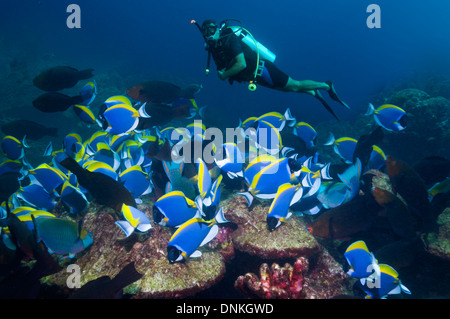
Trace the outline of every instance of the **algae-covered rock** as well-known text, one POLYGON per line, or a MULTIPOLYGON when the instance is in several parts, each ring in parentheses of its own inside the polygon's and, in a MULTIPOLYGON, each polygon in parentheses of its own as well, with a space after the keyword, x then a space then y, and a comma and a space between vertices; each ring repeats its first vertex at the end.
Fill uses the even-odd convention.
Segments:
POLYGON ((439 257, 450 260, 450 207, 448 207, 439 215, 438 220, 439 229, 437 233, 430 233, 426 235, 423 239, 425 246, 426 250, 430 253, 439 257))
MULTIPOLYGON (((190 296, 209 287, 221 279, 225 271, 224 259, 220 253, 205 246, 199 249, 204 253, 200 258, 193 258, 185 263, 170 264, 166 254, 166 247, 174 229, 167 228, 154 224, 148 234, 140 234, 136 232, 126 239, 122 231, 114 223, 117 218, 112 210, 101 210, 97 212, 89 212, 85 215, 83 226, 94 235, 94 243, 86 252, 75 261, 67 261, 67 263, 75 263, 80 267, 81 273, 80 283, 82 287, 86 282, 107 274, 112 279, 124 266, 133 261, 138 272, 142 274, 142 278, 124 289, 125 293, 134 294, 133 298, 173 298, 190 296)), ((45 282, 65 287, 69 274, 64 270, 54 275, 45 278, 45 282)), ((138 208, 147 214, 150 219, 151 213, 151 208, 140 204, 138 208)))
POLYGON ((267 259, 284 258, 303 256, 309 257, 323 248, 310 233, 301 219, 297 216, 293 216, 272 232, 268 230, 266 221, 268 206, 252 205, 251 210, 248 209, 246 199, 241 196, 235 196, 224 208, 225 217, 232 222, 236 223, 238 227, 233 234, 233 244, 235 248, 241 251, 267 259))

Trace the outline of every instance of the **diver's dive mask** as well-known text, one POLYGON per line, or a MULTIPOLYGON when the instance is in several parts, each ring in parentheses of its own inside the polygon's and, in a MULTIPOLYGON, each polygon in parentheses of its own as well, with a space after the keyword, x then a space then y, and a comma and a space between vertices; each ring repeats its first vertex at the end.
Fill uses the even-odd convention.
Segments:
POLYGON ((203 29, 203 33, 205 37, 205 38, 209 38, 213 36, 216 32, 218 28, 218 26, 214 24, 211 24, 207 26, 203 29))

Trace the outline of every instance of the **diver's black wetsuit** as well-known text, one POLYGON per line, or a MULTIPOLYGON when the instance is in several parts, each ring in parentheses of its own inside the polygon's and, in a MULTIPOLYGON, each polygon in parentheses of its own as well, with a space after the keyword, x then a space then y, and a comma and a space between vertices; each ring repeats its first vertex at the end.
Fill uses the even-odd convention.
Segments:
MULTIPOLYGON (((242 82, 246 82, 254 80, 254 73, 256 68, 257 58, 256 52, 255 52, 238 38, 230 28, 226 28, 221 32, 221 36, 216 46, 210 47, 210 50, 218 70, 228 69, 235 63, 235 58, 238 54, 243 53, 245 57, 247 66, 243 71, 229 78, 230 84, 234 81, 242 82)), ((278 89, 283 89, 288 81, 289 76, 280 70, 270 61, 264 60, 264 68, 262 74, 256 77, 256 82, 261 85, 271 88, 278 89)))

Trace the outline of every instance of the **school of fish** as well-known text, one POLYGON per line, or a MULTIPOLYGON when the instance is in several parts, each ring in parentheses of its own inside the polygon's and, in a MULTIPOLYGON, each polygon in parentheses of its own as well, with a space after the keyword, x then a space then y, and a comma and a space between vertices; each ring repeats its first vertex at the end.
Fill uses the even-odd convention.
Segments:
MULTIPOLYGON (((6 160, 0 164, 0 180, 13 179, 10 189, 2 190, 1 228, 1 244, 6 250, 18 251, 26 248, 18 231, 30 231, 38 243, 43 243, 49 253, 65 258, 72 258, 92 245, 95 235, 84 229, 82 223, 74 221, 85 212, 91 201, 110 207, 121 217, 115 223, 128 238, 133 232, 150 232, 154 223, 174 230, 166 249, 169 262, 173 263, 201 257, 201 247, 215 238, 219 228, 228 223, 221 206, 221 187, 226 183, 238 180, 242 186, 235 194, 246 198, 249 207, 256 201, 270 201, 267 216, 268 231, 274 232, 294 214, 313 217, 315 221, 308 227, 314 236, 340 239, 356 233, 367 225, 372 213, 369 208, 354 221, 354 211, 370 202, 367 197, 374 198, 373 205, 382 205, 394 220, 400 208, 406 209, 403 219, 417 218, 421 223, 421 227, 406 229, 393 223, 394 230, 407 237, 414 237, 417 231, 431 227, 427 211, 430 199, 448 186, 448 179, 440 180, 429 190, 423 185, 416 185, 423 197, 409 196, 413 184, 395 180, 399 170, 407 171, 396 159, 385 155, 381 147, 384 131, 397 132, 406 128, 407 113, 396 105, 369 106, 366 116, 373 116, 375 127, 372 132, 357 139, 349 137, 335 138, 332 132, 324 146, 333 148, 341 164, 325 163, 316 149, 317 132, 309 123, 298 121, 288 108, 284 114, 276 112, 258 114, 236 124, 238 143, 219 142, 208 139, 207 129, 201 120, 203 109, 197 106, 194 95, 202 87, 193 85, 183 90, 168 82, 148 81, 127 90, 128 95, 114 95, 103 101, 96 117, 90 107, 98 94, 96 81, 85 83, 78 97, 70 98, 55 92, 63 88, 74 86, 78 81, 92 76, 91 71, 78 71, 72 68, 57 67, 53 70, 41 73, 34 81, 35 85, 48 92, 36 99, 32 104, 43 112, 65 111, 70 107, 85 125, 98 127, 97 131, 84 141, 76 131, 67 135, 62 139, 62 148, 54 150, 52 144, 48 145, 40 165, 32 167, 25 158, 29 145, 26 134, 18 137, 7 135, 1 140, 1 148, 6 160), (375 188, 361 196, 362 175, 368 171, 386 169, 396 189, 407 200, 408 208, 375 188), (137 208, 141 196, 155 194, 152 219, 137 208), (50 213, 59 201, 74 218, 65 219, 50 213), (191 122, 179 128, 166 125, 177 117, 191 122), (24 230, 13 226, 10 215, 15 216, 28 227, 24 230), (62 77, 71 80, 58 86, 55 78, 62 77), (210 161, 203 157, 206 149, 211 155, 210 161), (200 148, 200 156, 194 156, 200 148), (410 209, 416 216, 410 217, 410 209)), ((350 266, 349 275, 360 279, 364 291, 372 298, 385 298, 388 294, 411 293, 401 282, 396 271, 390 266, 378 263, 363 241, 357 241, 347 249, 345 256, 350 266)))

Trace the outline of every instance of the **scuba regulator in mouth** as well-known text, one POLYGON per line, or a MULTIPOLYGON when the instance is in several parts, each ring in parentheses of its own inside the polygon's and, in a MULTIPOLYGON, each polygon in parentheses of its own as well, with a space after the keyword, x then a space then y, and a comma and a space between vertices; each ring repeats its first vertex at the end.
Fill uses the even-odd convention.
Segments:
POLYGON ((276 58, 276 55, 255 39, 249 31, 241 26, 228 26, 228 21, 236 21, 241 25, 240 21, 233 19, 225 19, 217 26, 215 25, 205 31, 210 33, 210 36, 205 35, 200 25, 195 20, 191 20, 191 24, 195 24, 201 33, 205 41, 205 47, 208 51, 208 57, 206 71, 206 75, 209 75, 211 54, 210 48, 212 44, 209 38, 216 32, 218 27, 221 34, 225 28, 229 28, 232 32, 228 34, 219 36, 219 39, 222 39, 233 34, 237 36, 241 40, 243 44, 247 45, 250 49, 256 53, 256 64, 253 79, 249 81, 248 89, 251 91, 255 91, 257 87, 256 77, 261 74, 264 64, 264 60, 274 62, 276 58))

